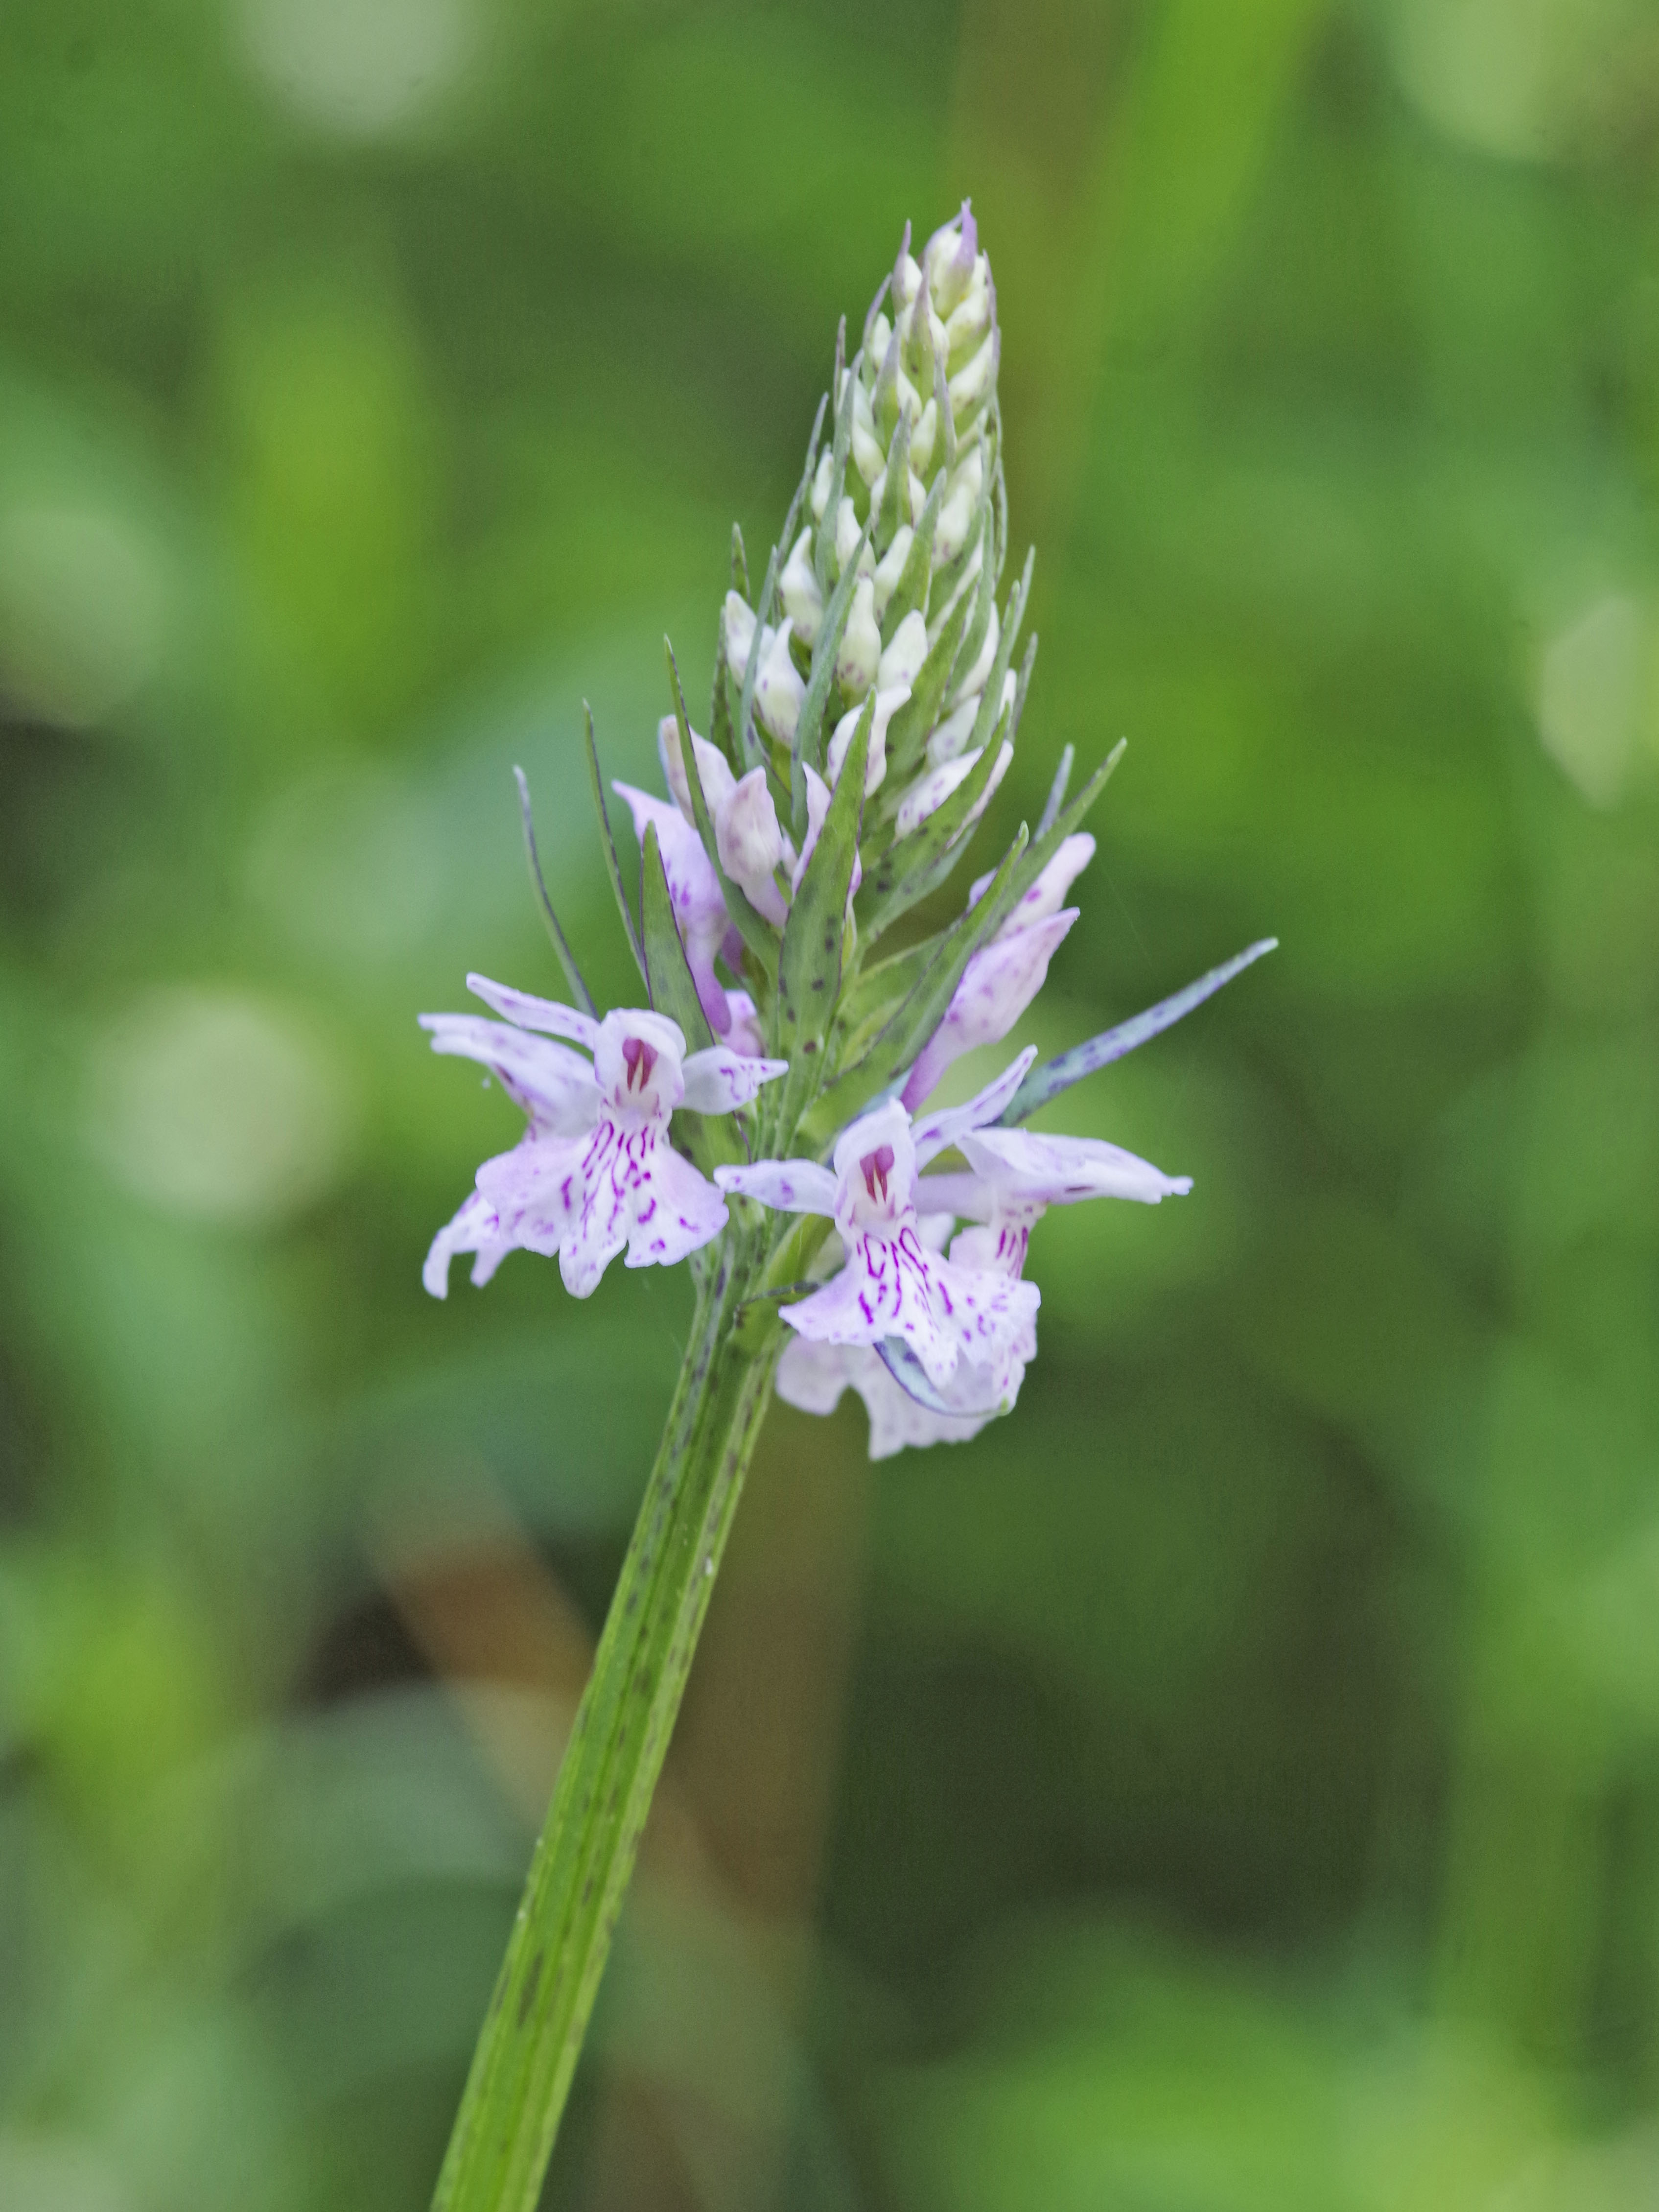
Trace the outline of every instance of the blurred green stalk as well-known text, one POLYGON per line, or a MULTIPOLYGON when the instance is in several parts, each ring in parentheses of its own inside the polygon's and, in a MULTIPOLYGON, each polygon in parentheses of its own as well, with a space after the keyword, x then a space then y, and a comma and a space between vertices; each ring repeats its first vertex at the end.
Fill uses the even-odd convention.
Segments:
POLYGON ((556 1785, 437 2185, 433 2212, 534 2212, 745 1473, 769 1400, 783 1333, 771 1330, 766 1348, 738 1340, 738 1310, 760 1286, 769 1260, 765 1231, 733 1225, 719 1247, 719 1267, 702 1286, 667 1423, 556 1785))

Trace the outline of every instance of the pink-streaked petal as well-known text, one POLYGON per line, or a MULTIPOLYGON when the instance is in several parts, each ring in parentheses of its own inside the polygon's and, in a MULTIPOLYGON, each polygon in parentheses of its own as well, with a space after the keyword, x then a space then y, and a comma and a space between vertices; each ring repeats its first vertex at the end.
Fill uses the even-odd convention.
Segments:
MULTIPOLYGON (((629 1194, 631 1215, 627 1266, 673 1265, 713 1239, 726 1224, 729 1211, 717 1190, 662 1137, 640 1150, 634 1161, 636 1175, 629 1194)), ((631 1139, 618 1148, 616 1166, 633 1148, 631 1139)))
POLYGON ((1008 1106, 1036 1056, 1036 1047, 1028 1047, 994 1080, 963 1105, 935 1113, 915 1123, 912 1133, 918 1166, 925 1166, 940 1152, 958 1142, 961 1133, 995 1121, 1008 1106))
POLYGON ((609 1120, 602 1120, 581 1162, 581 1189, 576 1210, 558 1247, 562 1279, 571 1295, 586 1299, 596 1290, 607 1265, 626 1248, 632 1215, 625 1197, 626 1176, 617 1176, 615 1155, 621 1149, 617 1127, 609 1120))
POLYGON ((787 1061, 747 1056, 726 1046, 716 1046, 692 1054, 684 1063, 684 1095, 682 1103, 690 1110, 705 1114, 724 1114, 750 1103, 764 1085, 787 1073, 787 1061))
POLYGON ((946 1067, 969 1049, 1000 1040, 1019 1018, 1043 985, 1052 955, 1078 918, 1079 909, 1071 908, 981 948, 971 957, 944 1018, 916 1061, 902 1094, 906 1105, 914 1112, 938 1085, 946 1067))
POLYGON ((512 1025, 471 1015, 439 1014, 420 1016, 420 1024, 430 1033, 434 1052, 466 1057, 489 1068, 536 1127, 561 1134, 574 1134, 592 1126, 598 1111, 599 1091, 590 1063, 567 1047, 512 1025))
POLYGON ((1042 1299, 1037 1285, 999 1273, 959 1267, 948 1261, 936 1259, 932 1265, 935 1308, 942 1310, 968 1363, 988 1368, 997 1378, 1000 1395, 1012 1369, 1036 1356, 1036 1318, 1042 1299))
POLYGON ((477 1187, 497 1218, 500 1235, 510 1243, 550 1256, 567 1236, 582 1204, 586 1183, 586 1162, 594 1139, 587 1136, 571 1139, 526 1139, 512 1151, 485 1161, 477 1170, 477 1187))
POLYGON ((949 1267, 924 1249, 913 1225, 890 1237, 861 1235, 847 1241, 847 1262, 838 1276, 805 1300, 782 1309, 783 1318, 803 1336, 819 1342, 874 1345, 890 1334, 901 1336, 910 1345, 933 1382, 943 1383, 957 1364, 964 1328, 970 1321, 959 1297, 938 1312, 931 1292, 934 1272, 949 1267))
POLYGON ((1012 1208, 998 1206, 988 1224, 965 1229, 954 1238, 949 1249, 951 1264, 965 1269, 1000 1273, 1017 1279, 1022 1275, 1029 1247, 1030 1229, 1045 1209, 1037 1203, 1012 1208))
POLYGON ((504 1018, 521 1028, 567 1038, 592 1049, 598 1035, 598 1020, 575 1009, 503 986, 474 972, 466 976, 467 988, 504 1018))
POLYGON ((745 1166, 716 1166, 714 1178, 722 1190, 750 1197, 777 1211, 834 1215, 837 1188, 836 1177, 823 1166, 807 1160, 764 1161, 745 1166))
POLYGON ((1191 1191, 1192 1178, 1170 1176, 1144 1159, 1103 1140, 1044 1135, 1022 1130, 983 1129, 963 1136, 961 1147, 978 1176, 1012 1199, 1048 1204, 1064 1204, 1097 1197, 1116 1197, 1150 1204, 1191 1191))

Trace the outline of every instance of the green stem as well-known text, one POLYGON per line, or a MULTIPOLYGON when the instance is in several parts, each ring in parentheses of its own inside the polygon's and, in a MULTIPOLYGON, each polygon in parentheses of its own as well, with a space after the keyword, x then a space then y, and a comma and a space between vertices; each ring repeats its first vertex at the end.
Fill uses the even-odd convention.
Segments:
POLYGON ((768 1250, 764 1232, 732 1224, 720 1244, 717 1269, 702 1291, 666 1426, 536 1851, 434 2197, 434 2212, 533 2212, 751 1452, 769 1401, 779 1345, 758 1353, 737 1340, 738 1311, 764 1277, 768 1250))

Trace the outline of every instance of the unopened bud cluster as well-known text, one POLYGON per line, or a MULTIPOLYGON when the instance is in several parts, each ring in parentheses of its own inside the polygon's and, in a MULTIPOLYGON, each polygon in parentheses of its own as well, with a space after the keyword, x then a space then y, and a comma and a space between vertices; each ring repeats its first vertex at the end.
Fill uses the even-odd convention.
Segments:
MULTIPOLYGON (((893 271, 870 308, 858 351, 846 359, 844 325, 831 395, 835 434, 817 456, 801 522, 777 580, 781 620, 763 633, 754 696, 757 720, 778 746, 793 746, 813 662, 838 586, 854 579, 836 647, 826 772, 833 782, 865 701, 876 693, 866 787, 872 793, 888 779, 888 728, 908 706, 901 769, 907 788, 961 760, 981 723, 984 690, 997 657, 1001 627, 994 597, 1006 547, 996 390, 1000 343, 993 276, 968 206, 914 255, 908 229, 893 271)), ((723 644, 728 667, 746 671, 755 638, 755 611, 737 590, 727 598, 723 644)), ((900 834, 919 823, 965 771, 920 789, 900 834)), ((980 738, 1003 742, 1002 711, 1012 712, 1016 680, 1005 673, 995 723, 980 738)))

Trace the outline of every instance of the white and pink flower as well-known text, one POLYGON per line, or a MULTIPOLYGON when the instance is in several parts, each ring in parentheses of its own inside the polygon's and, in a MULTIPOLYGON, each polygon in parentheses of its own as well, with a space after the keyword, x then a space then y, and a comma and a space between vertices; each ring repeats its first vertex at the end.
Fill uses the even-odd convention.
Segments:
MULTIPOLYGON (((1042 988, 1052 956, 1079 916, 1079 908, 1060 908, 1072 883, 1093 856, 1096 841, 1087 834, 1066 836, 1000 931, 971 957, 942 1021, 915 1063, 902 1092, 904 1102, 913 1111, 932 1094, 948 1066, 969 1050, 1003 1039, 1042 988)), ((994 872, 979 878, 970 889, 970 910, 994 879, 994 872)))
MULTIPOLYGON (((504 1019, 453 1014, 423 1016, 434 1050, 471 1058, 492 1071, 529 1119, 520 1143, 479 1167, 475 1191, 433 1242, 423 1271, 424 1285, 434 1296, 445 1297, 451 1257, 472 1252, 474 1284, 487 1283, 509 1250, 522 1249, 559 1258, 565 1286, 578 1297, 592 1295, 610 1261, 625 1250, 628 1267, 675 1263, 712 1240, 727 1220, 727 1206, 714 1187, 674 1150, 668 1136, 673 1110, 726 1114, 752 1101, 764 1084, 787 1073, 787 1063, 746 1055, 724 1044, 689 1054, 678 1024, 649 1010, 617 1010, 599 1018, 471 975, 468 987, 504 1019)), ((752 1027, 752 1007, 738 1011, 752 1027)))

